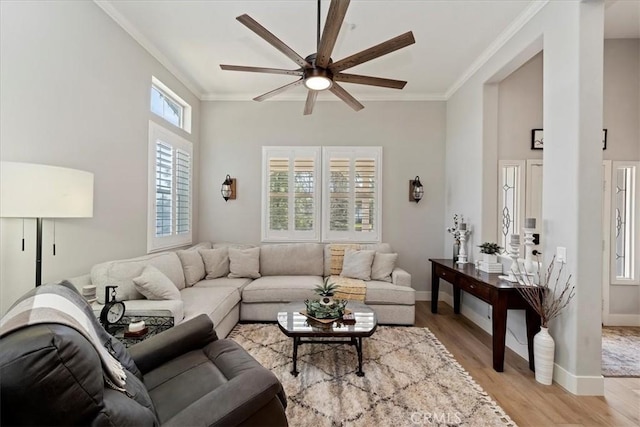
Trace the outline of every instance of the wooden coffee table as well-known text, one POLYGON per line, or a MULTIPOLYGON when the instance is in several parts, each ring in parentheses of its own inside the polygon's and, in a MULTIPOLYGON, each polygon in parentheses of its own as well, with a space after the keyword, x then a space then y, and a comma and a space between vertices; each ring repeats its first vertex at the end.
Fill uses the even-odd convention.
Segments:
POLYGON ((362 338, 371 336, 377 328, 377 320, 374 311, 365 304, 350 302, 347 307, 355 316, 355 321, 345 322, 338 320, 327 324, 316 321, 307 317, 299 312, 306 309, 304 302, 287 304, 279 312, 277 318, 279 329, 287 336, 293 338, 293 367, 291 374, 297 377, 297 360, 298 346, 305 344, 348 344, 356 347, 358 358, 358 369, 355 375, 364 376, 362 368, 362 338), (326 338, 336 338, 331 340, 326 338))

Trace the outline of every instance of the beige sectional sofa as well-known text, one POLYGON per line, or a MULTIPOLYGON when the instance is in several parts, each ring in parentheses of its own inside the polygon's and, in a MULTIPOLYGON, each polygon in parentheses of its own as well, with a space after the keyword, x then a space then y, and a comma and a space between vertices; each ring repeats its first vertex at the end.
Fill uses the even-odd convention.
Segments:
MULTIPOLYGON (((140 316, 149 315, 171 315, 178 324, 204 313, 211 318, 220 337, 225 337, 239 321, 275 321, 278 310, 286 303, 315 297, 313 289, 323 283, 323 277, 331 275, 331 245, 314 243, 268 244, 257 247, 224 243, 201 243, 186 250, 158 253, 130 259, 105 262, 93 267, 90 274, 69 279, 79 289, 85 286, 96 285, 98 302, 94 304, 94 311, 99 314, 104 302, 104 286, 117 285, 118 299, 125 301, 128 314, 140 316), (175 286, 172 292, 178 291, 172 299, 149 299, 144 296, 155 298, 144 285, 155 285, 144 280, 147 274, 161 272, 166 286, 175 286)), ((414 324, 415 306, 415 292, 411 285, 411 274, 395 266, 390 275, 382 280, 367 280, 365 303, 373 308, 381 324, 414 324)), ((374 251, 378 254, 388 254, 392 252, 390 245, 384 243, 375 245, 361 245, 362 250, 374 251)))

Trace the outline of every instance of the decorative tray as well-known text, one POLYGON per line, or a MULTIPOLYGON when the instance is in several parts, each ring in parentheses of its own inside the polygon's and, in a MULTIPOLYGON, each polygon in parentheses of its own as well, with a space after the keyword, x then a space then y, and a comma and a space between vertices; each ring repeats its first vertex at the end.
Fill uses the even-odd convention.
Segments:
MULTIPOLYGON (((322 323, 328 324, 333 322, 342 318, 342 316, 333 318, 317 318, 307 313, 307 310, 301 310, 300 313, 301 314, 309 318, 322 323)), ((351 312, 350 310, 346 309, 345 308, 343 315, 350 314, 351 312)))

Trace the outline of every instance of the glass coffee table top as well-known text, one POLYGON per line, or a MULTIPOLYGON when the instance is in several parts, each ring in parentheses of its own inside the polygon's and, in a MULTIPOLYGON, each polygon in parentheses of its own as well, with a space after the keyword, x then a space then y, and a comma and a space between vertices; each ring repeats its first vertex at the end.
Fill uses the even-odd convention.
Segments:
POLYGON ((296 302, 284 306, 278 313, 277 320, 281 331, 290 337, 296 336, 313 337, 323 336, 338 337, 342 336, 347 337, 367 337, 373 334, 377 325, 377 320, 374 311, 366 305, 361 303, 349 302, 346 309, 354 314, 356 321, 344 321, 338 319, 330 323, 323 323, 310 318, 300 313, 307 308, 303 302, 296 302))

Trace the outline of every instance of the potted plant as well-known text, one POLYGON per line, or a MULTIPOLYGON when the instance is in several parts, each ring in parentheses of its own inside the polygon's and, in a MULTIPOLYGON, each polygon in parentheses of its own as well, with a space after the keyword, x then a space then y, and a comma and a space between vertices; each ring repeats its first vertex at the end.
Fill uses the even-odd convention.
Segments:
POLYGON ((453 248, 453 262, 455 263, 458 259, 460 248, 460 235, 459 224, 464 221, 462 214, 454 214, 453 217, 454 225, 451 227, 447 227, 446 231, 452 235, 454 239, 453 248))
POLYGON ((570 284, 571 276, 570 274, 563 285, 560 280, 566 263, 562 263, 556 277, 552 279, 555 263, 555 255, 543 276, 541 272, 541 264, 538 260, 537 283, 535 283, 534 276, 519 270, 519 265, 517 266, 519 273, 517 274, 519 286, 516 288, 527 302, 541 318, 541 330, 534 337, 534 349, 535 377, 538 382, 547 385, 552 384, 553 374, 555 343, 548 330, 549 322, 560 314, 563 308, 567 306, 574 295, 575 286, 570 284))
POLYGON ((501 253, 502 247, 496 243, 490 242, 485 242, 479 245, 480 251, 483 255, 483 261, 490 263, 497 263, 497 254, 501 253))
POLYGON ((337 285, 334 283, 329 283, 329 277, 325 277, 323 285, 316 286, 314 292, 318 294, 321 297, 319 301, 321 305, 329 305, 333 302, 333 298, 337 285))

